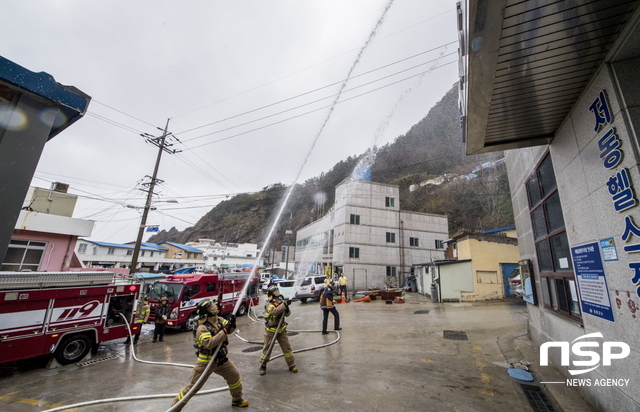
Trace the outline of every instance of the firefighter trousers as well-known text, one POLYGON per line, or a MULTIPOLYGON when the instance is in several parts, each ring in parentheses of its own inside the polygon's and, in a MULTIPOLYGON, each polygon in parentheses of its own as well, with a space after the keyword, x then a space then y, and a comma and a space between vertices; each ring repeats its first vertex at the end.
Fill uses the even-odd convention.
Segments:
MULTIPOLYGON (((223 365, 217 365, 217 362, 212 366, 204 380, 205 383, 211 374, 214 373, 224 378, 227 383, 233 400, 241 398, 243 393, 242 388, 242 383, 239 371, 231 360, 227 360, 223 365)), ((172 403, 174 405, 185 396, 198 380, 205 370, 209 362, 197 362, 194 367, 188 383, 175 397, 172 403)), ((177 410, 179 411, 187 404, 183 402, 177 410)))
POLYGON ((276 334, 276 333, 266 330, 264 337, 264 344, 260 360, 261 363, 266 358, 272 339, 276 338, 279 344, 286 362, 289 367, 295 366, 295 360, 292 348, 288 338, 286 330, 276 334))

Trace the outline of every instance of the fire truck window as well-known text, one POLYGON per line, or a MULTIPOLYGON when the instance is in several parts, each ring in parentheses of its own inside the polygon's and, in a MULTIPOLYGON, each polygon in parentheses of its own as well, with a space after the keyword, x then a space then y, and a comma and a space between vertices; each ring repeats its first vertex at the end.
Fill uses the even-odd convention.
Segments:
POLYGON ((215 292, 216 290, 216 284, 212 282, 213 283, 207 283, 206 286, 206 292, 215 292))
POLYGON ((158 281, 153 284, 149 291, 148 297, 152 300, 158 300, 162 297, 167 297, 171 301, 176 301, 181 294, 183 285, 180 283, 169 283, 158 281))
POLYGON ((126 317, 127 321, 131 321, 134 303, 134 295, 128 295, 126 296, 112 296, 109 303, 106 325, 107 327, 125 324, 125 320, 119 315, 122 314, 126 317))
POLYGON ((183 300, 188 301, 200 291, 200 286, 201 285, 198 284, 194 285, 190 285, 186 286, 185 292, 183 300))

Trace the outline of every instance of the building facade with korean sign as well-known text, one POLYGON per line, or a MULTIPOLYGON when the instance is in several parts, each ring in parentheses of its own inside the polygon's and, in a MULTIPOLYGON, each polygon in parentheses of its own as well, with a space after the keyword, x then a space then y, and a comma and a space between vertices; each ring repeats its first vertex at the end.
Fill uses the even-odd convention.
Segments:
MULTIPOLYGON (((522 262, 529 262, 536 296, 535 304, 528 304, 530 337, 538 346, 548 342, 570 342, 589 334, 602 334, 602 338, 590 338, 595 346, 608 342, 624 342, 630 346, 630 354, 624 361, 596 367, 580 376, 592 379, 630 379, 629 385, 604 388, 596 386, 580 387, 581 392, 600 410, 623 411, 640 409, 640 379, 634 366, 640 365, 640 206, 638 202, 640 150, 640 38, 638 1, 519 2, 498 0, 490 2, 469 0, 459 3, 460 55, 460 100, 463 132, 469 154, 504 150, 505 154, 522 262)), ((570 367, 562 366, 559 352, 549 352, 551 361, 568 379, 570 367)), ((586 359, 571 353, 571 362, 586 359)))

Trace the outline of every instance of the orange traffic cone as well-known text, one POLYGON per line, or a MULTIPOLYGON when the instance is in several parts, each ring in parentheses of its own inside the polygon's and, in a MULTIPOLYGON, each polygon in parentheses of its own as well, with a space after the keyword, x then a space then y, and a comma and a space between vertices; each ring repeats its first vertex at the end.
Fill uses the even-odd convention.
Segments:
POLYGON ((367 295, 363 298, 358 300, 354 300, 354 302, 371 302, 371 297, 368 295, 367 295))
POLYGON ((341 302, 339 303, 347 303, 346 297, 344 292, 342 292, 341 295, 341 302))

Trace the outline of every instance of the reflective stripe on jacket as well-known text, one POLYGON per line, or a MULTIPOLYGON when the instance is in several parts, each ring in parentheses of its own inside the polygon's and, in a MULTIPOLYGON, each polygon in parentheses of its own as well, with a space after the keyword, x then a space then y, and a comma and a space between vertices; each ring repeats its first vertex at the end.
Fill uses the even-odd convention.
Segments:
POLYGON ((198 348, 198 361, 206 363, 210 362, 216 347, 222 343, 216 359, 219 361, 226 358, 227 351, 225 343, 228 343, 227 336, 222 328, 229 323, 226 319, 215 316, 209 316, 206 322, 211 326, 207 327, 206 323, 201 323, 196 330, 196 344, 198 348))
POLYGON ((142 323, 146 323, 148 320, 150 313, 150 305, 147 304, 142 306, 142 308, 137 311, 136 312, 136 322, 142 323))
MULTIPOLYGON (((275 333, 279 322, 281 317, 283 316, 288 317, 291 313, 289 309, 284 303, 279 301, 276 299, 271 299, 265 306, 265 325, 267 330, 275 333)), ((283 332, 286 328, 287 323, 283 321, 281 328, 276 331, 279 333, 283 332)))

